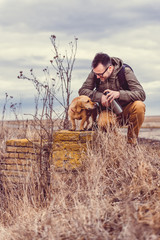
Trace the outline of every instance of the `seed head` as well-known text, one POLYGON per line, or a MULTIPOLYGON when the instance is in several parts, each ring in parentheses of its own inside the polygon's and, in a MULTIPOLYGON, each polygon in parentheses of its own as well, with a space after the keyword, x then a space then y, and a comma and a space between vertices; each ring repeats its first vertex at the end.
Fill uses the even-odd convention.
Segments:
POLYGON ((51 38, 56 39, 56 36, 55 35, 51 35, 51 38))

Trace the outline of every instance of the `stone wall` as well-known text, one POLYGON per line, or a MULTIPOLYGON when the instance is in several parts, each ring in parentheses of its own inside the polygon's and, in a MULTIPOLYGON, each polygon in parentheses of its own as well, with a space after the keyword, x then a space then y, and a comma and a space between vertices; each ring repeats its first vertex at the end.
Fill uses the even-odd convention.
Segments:
POLYGON ((6 143, 6 151, 5 158, 1 160, 0 166, 0 170, 1 176, 4 180, 11 180, 12 182, 16 182, 23 181, 28 175, 32 170, 37 163, 39 154, 39 150, 40 149, 36 148, 35 142, 30 141, 26 139, 16 139, 12 140, 8 140, 6 143))
POLYGON ((93 132, 89 131, 82 132, 78 131, 68 131, 62 130, 64 131, 55 131, 53 137, 53 144, 49 145, 46 141, 41 145, 39 141, 35 141, 24 139, 20 139, 8 140, 6 143, 6 153, 5 158, 1 161, 0 165, 0 169, 1 177, 6 180, 10 180, 13 182, 23 182, 26 177, 31 173, 39 171, 40 173, 41 167, 42 162, 51 166, 55 167, 57 169, 72 169, 81 165, 84 158, 85 160, 85 155, 87 143, 91 141, 93 136, 93 132), (47 155, 48 146, 51 148, 49 152, 51 156, 47 155))

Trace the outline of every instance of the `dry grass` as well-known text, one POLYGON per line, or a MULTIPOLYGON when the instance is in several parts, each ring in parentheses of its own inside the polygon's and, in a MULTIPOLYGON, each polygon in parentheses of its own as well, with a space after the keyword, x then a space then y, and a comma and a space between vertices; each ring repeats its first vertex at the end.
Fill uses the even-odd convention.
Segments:
MULTIPOLYGON (((126 144, 126 137, 109 132, 105 133, 98 132, 96 138, 88 148, 85 159, 83 161, 83 168, 72 171, 64 171, 58 172, 54 169, 51 169, 51 184, 47 189, 47 195, 45 200, 39 185, 39 176, 29 176, 26 183, 15 191, 14 186, 3 186, 0 201, 0 220, 0 240, 39 240, 43 239, 50 240, 74 239, 81 240, 100 239, 117 240, 139 240, 160 239, 160 154, 159 145, 150 145, 144 142, 135 147, 126 144)), ((3 146, 0 151, 4 151, 3 146)))

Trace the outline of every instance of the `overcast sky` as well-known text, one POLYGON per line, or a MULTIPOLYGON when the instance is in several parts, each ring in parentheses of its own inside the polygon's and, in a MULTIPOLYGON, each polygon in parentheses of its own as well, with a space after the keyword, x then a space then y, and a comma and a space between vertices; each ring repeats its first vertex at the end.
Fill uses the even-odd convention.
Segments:
POLYGON ((112 56, 121 58, 133 68, 136 75, 146 92, 146 115, 160 115, 160 82, 159 78, 160 74, 160 0, 135 0, 131 1, 125 0, 117 0, 113 1, 103 0, 70 0, 66 1, 52 0, 0 0, 0 87, 0 110, 2 111, 6 92, 17 101, 21 101, 23 112, 28 113, 33 107, 34 90, 31 84, 23 80, 17 78, 19 71, 23 71, 25 75, 29 75, 29 70, 34 67, 34 72, 38 75, 43 75, 43 69, 47 66, 51 67, 49 61, 53 57, 52 46, 50 39, 51 34, 56 35, 59 46, 62 50, 68 47, 68 43, 73 40, 75 36, 78 38, 78 47, 73 75, 72 84, 73 94, 71 99, 78 95, 78 90, 87 77, 90 71, 91 61, 97 52, 104 52, 112 56))

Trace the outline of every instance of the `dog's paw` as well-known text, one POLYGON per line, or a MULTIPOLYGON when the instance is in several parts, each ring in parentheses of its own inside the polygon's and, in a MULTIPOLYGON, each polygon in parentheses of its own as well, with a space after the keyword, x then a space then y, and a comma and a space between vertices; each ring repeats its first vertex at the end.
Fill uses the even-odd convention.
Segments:
POLYGON ((98 125, 99 124, 95 123, 89 128, 88 127, 88 131, 94 131, 98 130, 98 125))
POLYGON ((69 129, 69 131, 76 131, 76 129, 71 129, 73 128, 69 129))

